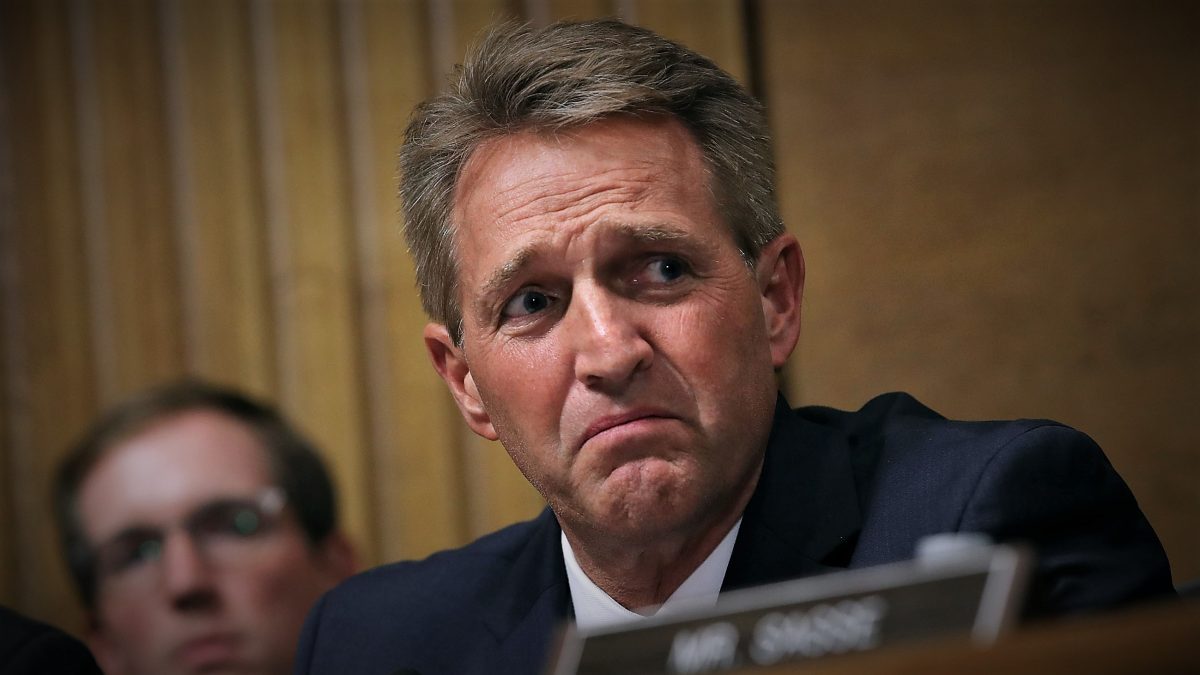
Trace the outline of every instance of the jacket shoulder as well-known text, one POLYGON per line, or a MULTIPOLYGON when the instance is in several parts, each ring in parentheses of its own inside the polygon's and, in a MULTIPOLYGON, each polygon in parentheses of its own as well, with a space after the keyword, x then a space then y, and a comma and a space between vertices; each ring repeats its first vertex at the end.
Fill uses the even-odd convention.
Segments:
MULTIPOLYGON (((387 564, 353 576, 323 596, 309 614, 300 638, 295 673, 352 673, 361 674, 403 672, 405 667, 423 673, 509 672, 500 651, 513 622, 536 615, 535 607, 557 606, 553 553, 558 543, 557 523, 547 508, 537 519, 512 525, 459 548, 436 553, 424 559, 387 564)), ((531 640, 519 643, 541 658, 543 645, 531 640)))
POLYGON ((421 612, 436 611, 438 607, 454 608, 462 604, 486 600, 498 579, 538 533, 541 518, 511 525, 458 548, 438 552, 420 560, 389 563, 360 573, 348 579, 327 594, 326 611, 338 605, 352 606, 357 615, 370 616, 374 607, 393 615, 398 611, 397 604, 410 608, 420 608, 421 612))
MULTIPOLYGON (((866 528, 878 521, 918 534, 958 531, 965 510, 976 494, 986 471, 1019 459, 1028 464, 1057 456, 1063 462, 1104 460, 1101 451, 1085 434, 1048 419, 1029 419, 974 421, 949 420, 906 393, 889 393, 874 397, 857 411, 844 411, 818 405, 799 409, 795 413, 807 421, 829 428, 844 437, 855 471, 855 479, 866 528)), ((893 552, 906 558, 912 551, 893 552)))
POLYGON ((0 672, 13 675, 45 673, 58 673, 80 675, 99 675, 101 671, 88 650, 82 643, 58 629, 18 614, 10 609, 0 606, 0 672))
POLYGON ((1070 428, 1055 421, 1044 419, 1025 419, 970 421, 950 420, 922 403, 910 394, 902 392, 891 392, 874 397, 855 412, 824 406, 808 406, 797 409, 794 413, 808 421, 837 430, 846 435, 853 447, 888 442, 892 444, 903 442, 906 449, 927 451, 954 448, 961 451, 987 452, 1021 434, 1040 427, 1070 428))
POLYGON ((855 567, 911 557, 917 540, 926 535, 947 532, 982 532, 999 541, 1021 541, 1034 547, 1037 563, 1027 614, 1050 615, 1121 604, 1138 599, 1171 594, 1170 571, 1162 547, 1130 491, 1098 445, 1085 433, 1051 420, 959 421, 946 419, 907 394, 895 393, 875 397, 858 411, 847 412, 821 407, 801 409, 796 414, 844 432, 855 464, 863 524, 854 563, 855 567))
POLYGON ((1050 453, 1104 456, 1096 444, 1084 433, 1052 420, 1031 418, 1027 419, 968 421, 948 419, 906 393, 895 392, 877 396, 855 411, 844 411, 826 407, 814 406, 798 409, 796 415, 842 435, 846 439, 861 495, 880 497, 889 485, 919 487, 939 492, 945 497, 948 491, 965 499, 982 472, 993 461, 1030 453, 1035 457, 1051 457, 1050 453))

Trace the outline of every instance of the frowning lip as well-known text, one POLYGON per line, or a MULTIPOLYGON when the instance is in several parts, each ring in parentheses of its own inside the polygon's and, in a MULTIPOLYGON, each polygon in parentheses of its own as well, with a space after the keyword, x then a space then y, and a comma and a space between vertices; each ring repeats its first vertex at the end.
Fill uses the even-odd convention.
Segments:
POLYGON ((654 418, 678 419, 678 416, 662 409, 654 408, 639 408, 598 418, 588 425, 578 446, 581 447, 593 438, 611 429, 643 419, 654 418))
POLYGON ((174 655, 177 661, 190 668, 211 667, 232 662, 236 659, 239 650, 240 640, 237 634, 230 632, 215 632, 201 635, 187 640, 178 646, 174 651, 174 655))

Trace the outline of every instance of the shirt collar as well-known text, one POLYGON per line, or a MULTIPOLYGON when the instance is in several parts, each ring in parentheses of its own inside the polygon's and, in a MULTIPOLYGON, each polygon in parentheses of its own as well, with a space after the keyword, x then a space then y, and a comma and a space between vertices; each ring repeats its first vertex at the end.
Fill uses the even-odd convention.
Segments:
POLYGON ((673 613, 683 608, 711 606, 715 603, 723 582, 742 520, 739 518, 715 549, 672 594, 664 603, 648 613, 641 614, 623 607, 595 584, 580 567, 565 533, 560 536, 562 549, 577 627, 585 631, 640 619, 648 616, 673 613))

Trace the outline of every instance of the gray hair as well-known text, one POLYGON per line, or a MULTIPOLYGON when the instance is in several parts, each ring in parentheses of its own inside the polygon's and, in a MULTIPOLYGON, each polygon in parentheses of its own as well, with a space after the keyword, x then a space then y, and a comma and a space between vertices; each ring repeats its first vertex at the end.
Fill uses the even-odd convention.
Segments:
POLYGON ((542 28, 506 23, 491 30, 457 68, 447 90, 416 108, 400 151, 400 188, 405 236, 413 257, 424 311, 435 321, 445 324, 454 342, 461 345, 462 323, 452 217, 457 179, 472 153, 489 139, 529 130, 550 132, 580 126, 614 116, 670 115, 684 123, 701 148, 710 176, 710 190, 747 264, 752 266, 762 247, 784 232, 775 197, 775 178, 769 133, 762 105, 728 74, 710 60, 651 31, 612 20, 561 22, 542 28))

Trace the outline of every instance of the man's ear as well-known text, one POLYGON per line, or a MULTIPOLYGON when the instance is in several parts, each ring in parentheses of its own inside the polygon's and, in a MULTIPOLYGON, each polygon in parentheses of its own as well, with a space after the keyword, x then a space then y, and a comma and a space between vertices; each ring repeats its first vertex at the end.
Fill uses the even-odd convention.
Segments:
POLYGON ((799 243, 791 233, 784 233, 773 240, 760 251, 756 272, 774 368, 781 368, 794 349, 799 337, 801 325, 801 305, 805 275, 803 255, 799 243))
POLYGON ((498 438, 472 376, 469 365, 460 347, 455 345, 444 325, 436 323, 428 323, 424 330, 424 340, 435 369, 448 386, 464 419, 474 432, 490 441, 498 438))
POLYGON ((336 529, 331 532, 320 542, 317 551, 322 567, 326 572, 332 584, 336 584, 355 573, 358 569, 358 561, 355 548, 347 536, 340 530, 336 529))

